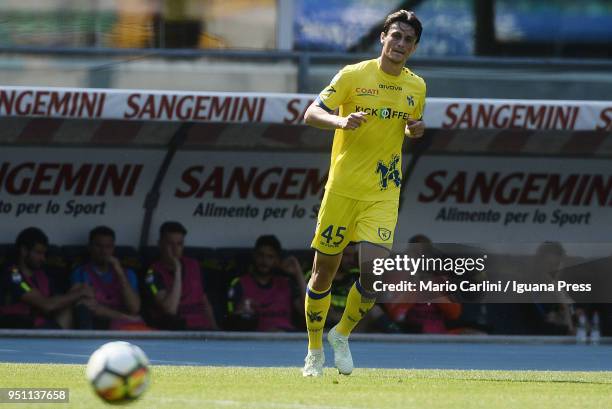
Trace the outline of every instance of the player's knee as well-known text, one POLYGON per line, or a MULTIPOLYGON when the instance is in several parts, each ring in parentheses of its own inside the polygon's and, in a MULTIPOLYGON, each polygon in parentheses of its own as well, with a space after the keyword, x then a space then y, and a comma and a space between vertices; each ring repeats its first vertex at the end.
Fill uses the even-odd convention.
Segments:
POLYGON ((317 291, 325 291, 330 287, 340 263, 341 255, 324 255, 320 253, 317 253, 314 260, 311 280, 309 284, 311 288, 317 291))
POLYGON ((360 292, 365 298, 370 299, 376 299, 377 292, 374 288, 374 282, 375 280, 373 275, 369 274, 364 274, 362 273, 359 280, 360 288, 359 287, 360 292))
POLYGON ((328 270, 320 269, 316 269, 318 270, 314 270, 309 283, 310 288, 317 291, 325 291, 330 287, 334 277, 334 273, 328 270))

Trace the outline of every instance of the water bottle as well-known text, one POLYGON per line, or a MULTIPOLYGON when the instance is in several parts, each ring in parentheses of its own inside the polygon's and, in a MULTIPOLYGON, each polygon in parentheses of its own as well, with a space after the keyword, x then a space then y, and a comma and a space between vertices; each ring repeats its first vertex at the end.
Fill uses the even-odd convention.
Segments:
POLYGON ((243 319, 252 319, 254 315, 254 311, 252 305, 252 300, 248 298, 244 300, 244 304, 243 309, 241 315, 243 319))
POLYGON ((600 320, 599 315, 597 311, 594 311, 592 319, 591 332, 591 342, 594 346, 599 344, 601 339, 600 324, 600 320))
POLYGON ((584 313, 580 313, 578 317, 578 321, 576 333, 576 342, 579 344, 585 344, 587 341, 587 322, 586 317, 584 313))

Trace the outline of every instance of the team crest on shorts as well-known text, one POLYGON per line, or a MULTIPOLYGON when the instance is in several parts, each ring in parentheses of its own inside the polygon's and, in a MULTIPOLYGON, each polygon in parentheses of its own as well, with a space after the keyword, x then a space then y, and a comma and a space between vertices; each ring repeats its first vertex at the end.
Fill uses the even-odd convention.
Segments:
POLYGON ((378 233, 379 237, 384 241, 388 241, 391 236, 391 231, 385 228, 378 228, 378 233))

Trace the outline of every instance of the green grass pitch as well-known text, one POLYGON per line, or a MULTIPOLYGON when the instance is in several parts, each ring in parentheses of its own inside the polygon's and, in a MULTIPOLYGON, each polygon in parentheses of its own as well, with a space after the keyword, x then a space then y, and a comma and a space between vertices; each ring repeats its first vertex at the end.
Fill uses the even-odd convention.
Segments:
MULTIPOLYGON (((141 399, 129 404, 130 408, 187 408, 336 409, 376 408, 427 409, 449 408, 454 409, 492 408, 501 409, 567 409, 612 408, 612 372, 561 372, 505 371, 427 370, 358 369, 350 376, 340 376, 335 369, 327 369, 322 378, 303 378, 298 368, 193 367, 183 366, 152 366, 152 385, 141 399)), ((0 387, 68 387, 70 391, 70 404, 0 404, 0 409, 13 407, 21 409, 38 407, 111 408, 95 396, 85 378, 83 365, 36 364, 12 364, 0 363, 0 387)))

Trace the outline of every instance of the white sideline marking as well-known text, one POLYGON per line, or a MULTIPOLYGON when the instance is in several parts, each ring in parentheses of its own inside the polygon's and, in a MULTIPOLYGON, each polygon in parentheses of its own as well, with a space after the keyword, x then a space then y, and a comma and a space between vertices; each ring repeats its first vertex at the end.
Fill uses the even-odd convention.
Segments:
POLYGON ((62 353, 46 352, 42 354, 44 355, 63 356, 69 357, 88 358, 89 356, 90 355, 82 354, 78 354, 62 353))
POLYGON ((270 401, 262 402, 252 401, 250 402, 231 400, 192 399, 178 398, 175 399, 171 398, 160 398, 156 397, 155 400, 165 402, 179 402, 193 404, 212 404, 220 406, 235 406, 243 408, 257 408, 300 409, 360 409, 359 407, 351 406, 340 406, 320 405, 293 403, 269 402, 270 401))
POLYGON ((150 358, 150 362, 154 364, 155 363, 166 363, 180 365, 181 365, 202 366, 203 362, 189 361, 171 360, 151 359, 150 358))

